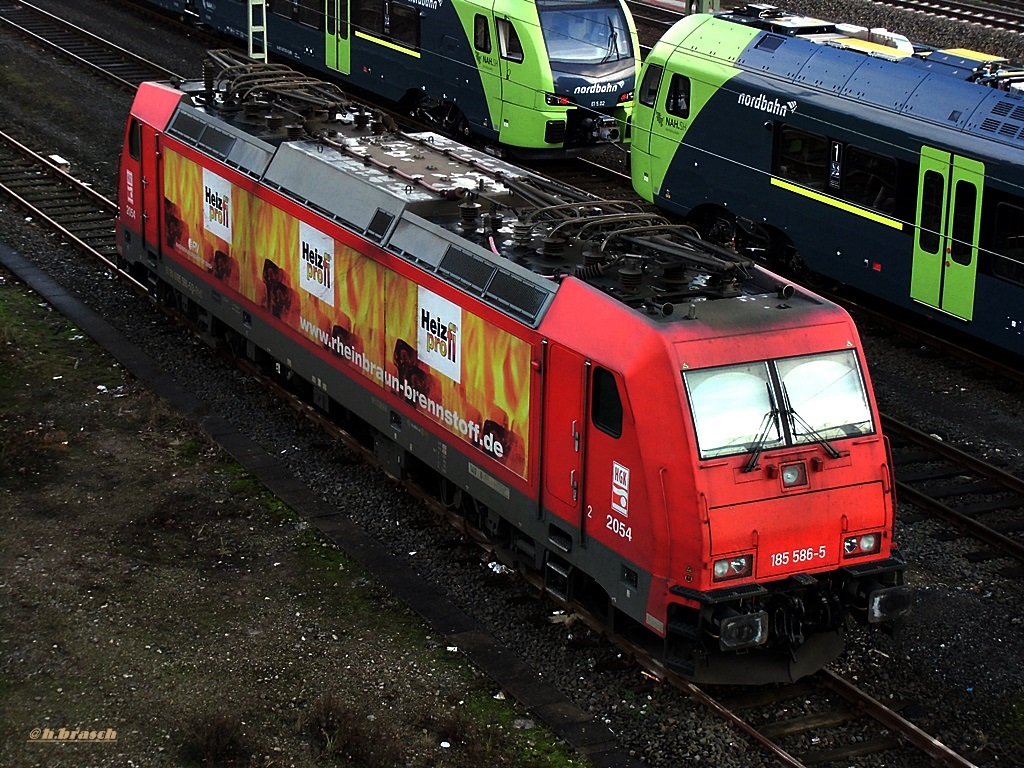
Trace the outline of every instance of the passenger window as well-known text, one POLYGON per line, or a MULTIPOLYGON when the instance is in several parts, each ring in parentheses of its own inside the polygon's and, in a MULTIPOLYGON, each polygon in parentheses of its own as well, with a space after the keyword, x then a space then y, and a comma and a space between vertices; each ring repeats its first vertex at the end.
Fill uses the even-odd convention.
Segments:
POLYGON ((950 255, 954 262, 964 265, 969 265, 972 260, 973 249, 975 242, 975 226, 977 207, 977 187, 969 181, 959 180, 956 185, 950 248, 950 255))
POLYGON ((420 46, 420 16, 418 10, 412 7, 391 2, 388 23, 388 33, 393 40, 407 47, 418 50, 420 46))
POLYGON ((850 202, 885 213, 892 213, 895 209, 897 166, 895 158, 879 155, 854 146, 848 146, 846 150, 843 186, 843 197, 850 202))
POLYGON ((623 409, 616 382, 612 373, 600 367, 595 367, 593 374, 591 418, 596 427, 614 437, 621 437, 622 431, 623 409))
POLYGON ((668 113, 681 118, 688 118, 689 114, 690 96, 690 80, 688 77, 675 73, 673 73, 666 99, 666 110, 668 113))
POLYGON ((1004 280, 1024 285, 1024 208, 1006 203, 1001 203, 996 207, 995 222, 995 235, 993 245, 995 255, 992 260, 992 271, 994 275, 1004 280))
POLYGON ((293 0, 267 0, 267 9, 270 13, 290 19, 292 18, 293 10, 293 0))
POLYGON ((654 107, 663 71, 663 67, 656 65, 649 65, 644 74, 641 84, 638 98, 641 104, 650 107, 654 107))
POLYGON ((497 19, 496 23, 500 54, 502 58, 518 63, 524 61, 524 54, 519 37, 513 25, 507 19, 497 19))
POLYGON ((382 35, 384 31, 384 12, 382 0, 353 0, 352 10, 353 14, 353 20, 358 29, 370 34, 382 35))
POLYGON ((130 157, 138 161, 141 156, 141 130, 140 123, 133 118, 130 123, 128 137, 128 146, 130 157))
POLYGON ((319 30, 323 30, 323 0, 297 0, 297 13, 296 18, 298 22, 306 26, 319 30))
POLYGON ((491 42, 490 29, 487 17, 477 14, 474 20, 474 44, 476 49, 484 53, 491 53, 491 42))
POLYGON ((918 235, 918 243, 921 250, 931 254, 938 254, 940 247, 940 231, 943 227, 942 222, 942 217, 945 188, 944 176, 935 171, 927 170, 921 185, 921 198, 920 229, 918 235))
POLYGON ((824 190, 828 182, 830 166, 830 143, 825 137, 786 126, 782 126, 779 132, 779 137, 773 171, 779 177, 816 190, 824 190))

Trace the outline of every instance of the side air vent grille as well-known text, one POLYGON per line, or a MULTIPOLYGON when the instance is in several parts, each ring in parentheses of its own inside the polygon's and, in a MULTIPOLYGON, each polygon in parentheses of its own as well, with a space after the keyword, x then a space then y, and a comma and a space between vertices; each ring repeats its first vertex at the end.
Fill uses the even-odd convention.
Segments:
POLYGON ((536 286, 489 261, 450 245, 436 270, 487 303, 499 307, 504 311, 532 325, 536 323, 549 295, 536 286))

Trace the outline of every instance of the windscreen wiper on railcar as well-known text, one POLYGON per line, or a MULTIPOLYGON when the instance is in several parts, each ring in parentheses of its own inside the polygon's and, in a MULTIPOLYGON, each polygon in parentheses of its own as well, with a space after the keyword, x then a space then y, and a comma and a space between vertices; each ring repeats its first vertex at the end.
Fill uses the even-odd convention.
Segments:
POLYGON ((808 435, 817 443, 823 447, 830 458, 837 459, 841 457, 840 452, 822 435, 817 431, 793 409, 785 383, 780 383, 783 400, 783 408, 791 424, 793 435, 797 434, 797 426, 802 430, 799 434, 808 435))
POLYGON ((777 435, 781 433, 779 422, 780 413, 773 388, 770 382, 765 382, 771 409, 763 416, 762 427, 754 443, 751 455, 743 470, 744 473, 749 473, 757 468, 759 457, 763 451, 773 425, 777 435))

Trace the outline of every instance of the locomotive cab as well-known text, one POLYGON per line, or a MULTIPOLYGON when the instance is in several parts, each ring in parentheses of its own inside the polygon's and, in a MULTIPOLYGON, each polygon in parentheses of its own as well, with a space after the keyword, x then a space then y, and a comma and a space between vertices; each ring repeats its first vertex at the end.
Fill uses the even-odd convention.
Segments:
POLYGON ((893 620, 910 608, 911 592, 902 582, 902 565, 891 537, 895 511, 891 462, 881 434, 853 323, 822 314, 819 322, 806 324, 799 335, 774 333, 770 344, 758 334, 732 335, 731 362, 707 354, 706 343, 677 343, 688 431, 694 441, 693 490, 699 502, 692 536, 672 536, 666 660, 689 675, 714 682, 794 679, 826 663, 840 651, 846 612, 862 623, 877 624, 893 620), (741 652, 758 647, 766 653, 749 669, 741 652))

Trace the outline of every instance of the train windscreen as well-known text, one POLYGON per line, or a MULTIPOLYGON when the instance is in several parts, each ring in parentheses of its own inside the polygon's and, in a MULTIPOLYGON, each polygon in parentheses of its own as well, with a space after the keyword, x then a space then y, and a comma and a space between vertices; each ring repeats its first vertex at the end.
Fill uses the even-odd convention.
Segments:
POLYGON ((617 4, 579 0, 575 2, 537 2, 537 8, 550 62, 562 64, 601 64, 633 58, 630 34, 622 8, 617 4))
POLYGON ((701 459, 769 450, 776 448, 818 442, 834 453, 827 441, 874 433, 874 423, 863 377, 856 354, 851 349, 796 357, 682 372, 696 429, 701 459))

